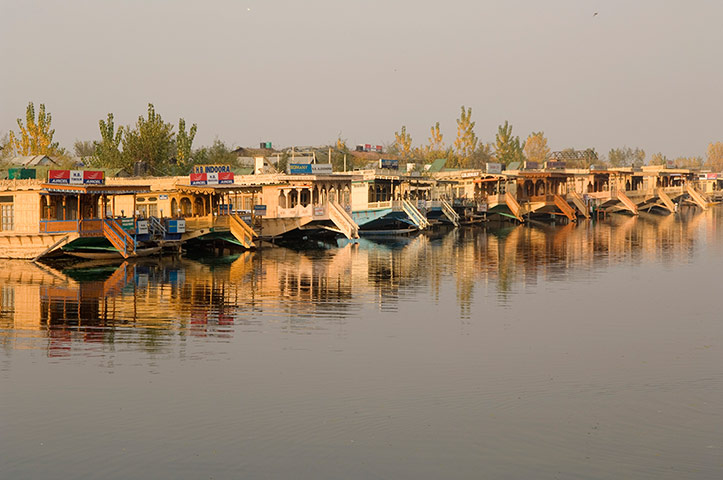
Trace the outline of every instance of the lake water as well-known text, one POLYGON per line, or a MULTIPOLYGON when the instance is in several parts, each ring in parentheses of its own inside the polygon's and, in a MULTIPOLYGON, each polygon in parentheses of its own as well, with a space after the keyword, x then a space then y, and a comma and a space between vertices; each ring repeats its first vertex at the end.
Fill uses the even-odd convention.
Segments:
POLYGON ((38 266, 24 262, 4 262, 0 277, 0 477, 10 479, 71 478, 131 479, 269 478, 550 479, 707 479, 723 477, 723 222, 719 208, 703 212, 687 209, 676 216, 614 216, 603 222, 563 226, 491 226, 390 239, 364 239, 358 244, 299 250, 273 247, 254 252, 145 261, 125 264, 59 264, 38 266))

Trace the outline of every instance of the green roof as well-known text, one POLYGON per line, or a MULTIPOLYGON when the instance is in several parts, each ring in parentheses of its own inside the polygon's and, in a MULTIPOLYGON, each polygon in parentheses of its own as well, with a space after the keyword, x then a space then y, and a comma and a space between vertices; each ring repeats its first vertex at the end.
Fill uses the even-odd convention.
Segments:
POLYGON ((431 166, 428 171, 432 173, 440 172, 444 167, 446 163, 447 159, 441 158, 443 159, 436 159, 431 165, 431 166))

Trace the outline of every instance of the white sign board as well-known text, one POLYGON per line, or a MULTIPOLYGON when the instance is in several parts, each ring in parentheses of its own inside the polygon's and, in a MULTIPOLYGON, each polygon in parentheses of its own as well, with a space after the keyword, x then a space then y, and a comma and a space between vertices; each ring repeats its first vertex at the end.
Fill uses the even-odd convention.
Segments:
POLYGON ((502 170, 502 165, 499 163, 486 163, 486 171, 487 173, 496 174, 500 174, 502 170))

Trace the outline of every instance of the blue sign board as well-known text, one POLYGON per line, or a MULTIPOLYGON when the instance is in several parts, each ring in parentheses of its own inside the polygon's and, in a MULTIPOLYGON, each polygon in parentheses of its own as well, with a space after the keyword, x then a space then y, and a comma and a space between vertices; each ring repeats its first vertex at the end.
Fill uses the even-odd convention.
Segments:
POLYGON ((291 163, 287 166, 289 166, 289 174, 312 174, 312 167, 310 163, 291 163))
POLYGON ((267 211, 267 206, 265 205, 254 205, 254 215, 257 216, 265 216, 267 211))
POLYGON ((381 169, 389 169, 398 170, 399 168, 399 161, 395 159, 383 159, 383 158, 379 160, 381 169))

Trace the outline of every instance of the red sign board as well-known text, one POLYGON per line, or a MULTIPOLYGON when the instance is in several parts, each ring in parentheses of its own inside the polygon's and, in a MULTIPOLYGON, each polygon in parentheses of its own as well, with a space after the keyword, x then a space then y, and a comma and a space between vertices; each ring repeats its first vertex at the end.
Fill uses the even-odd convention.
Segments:
POLYGON ((229 184, 234 184, 234 172, 211 172, 209 173, 192 173, 189 177, 191 185, 206 185, 229 184))
POLYGON ((49 170, 48 177, 48 183, 53 184, 76 185, 101 185, 105 183, 104 172, 102 171, 67 170, 49 170))

